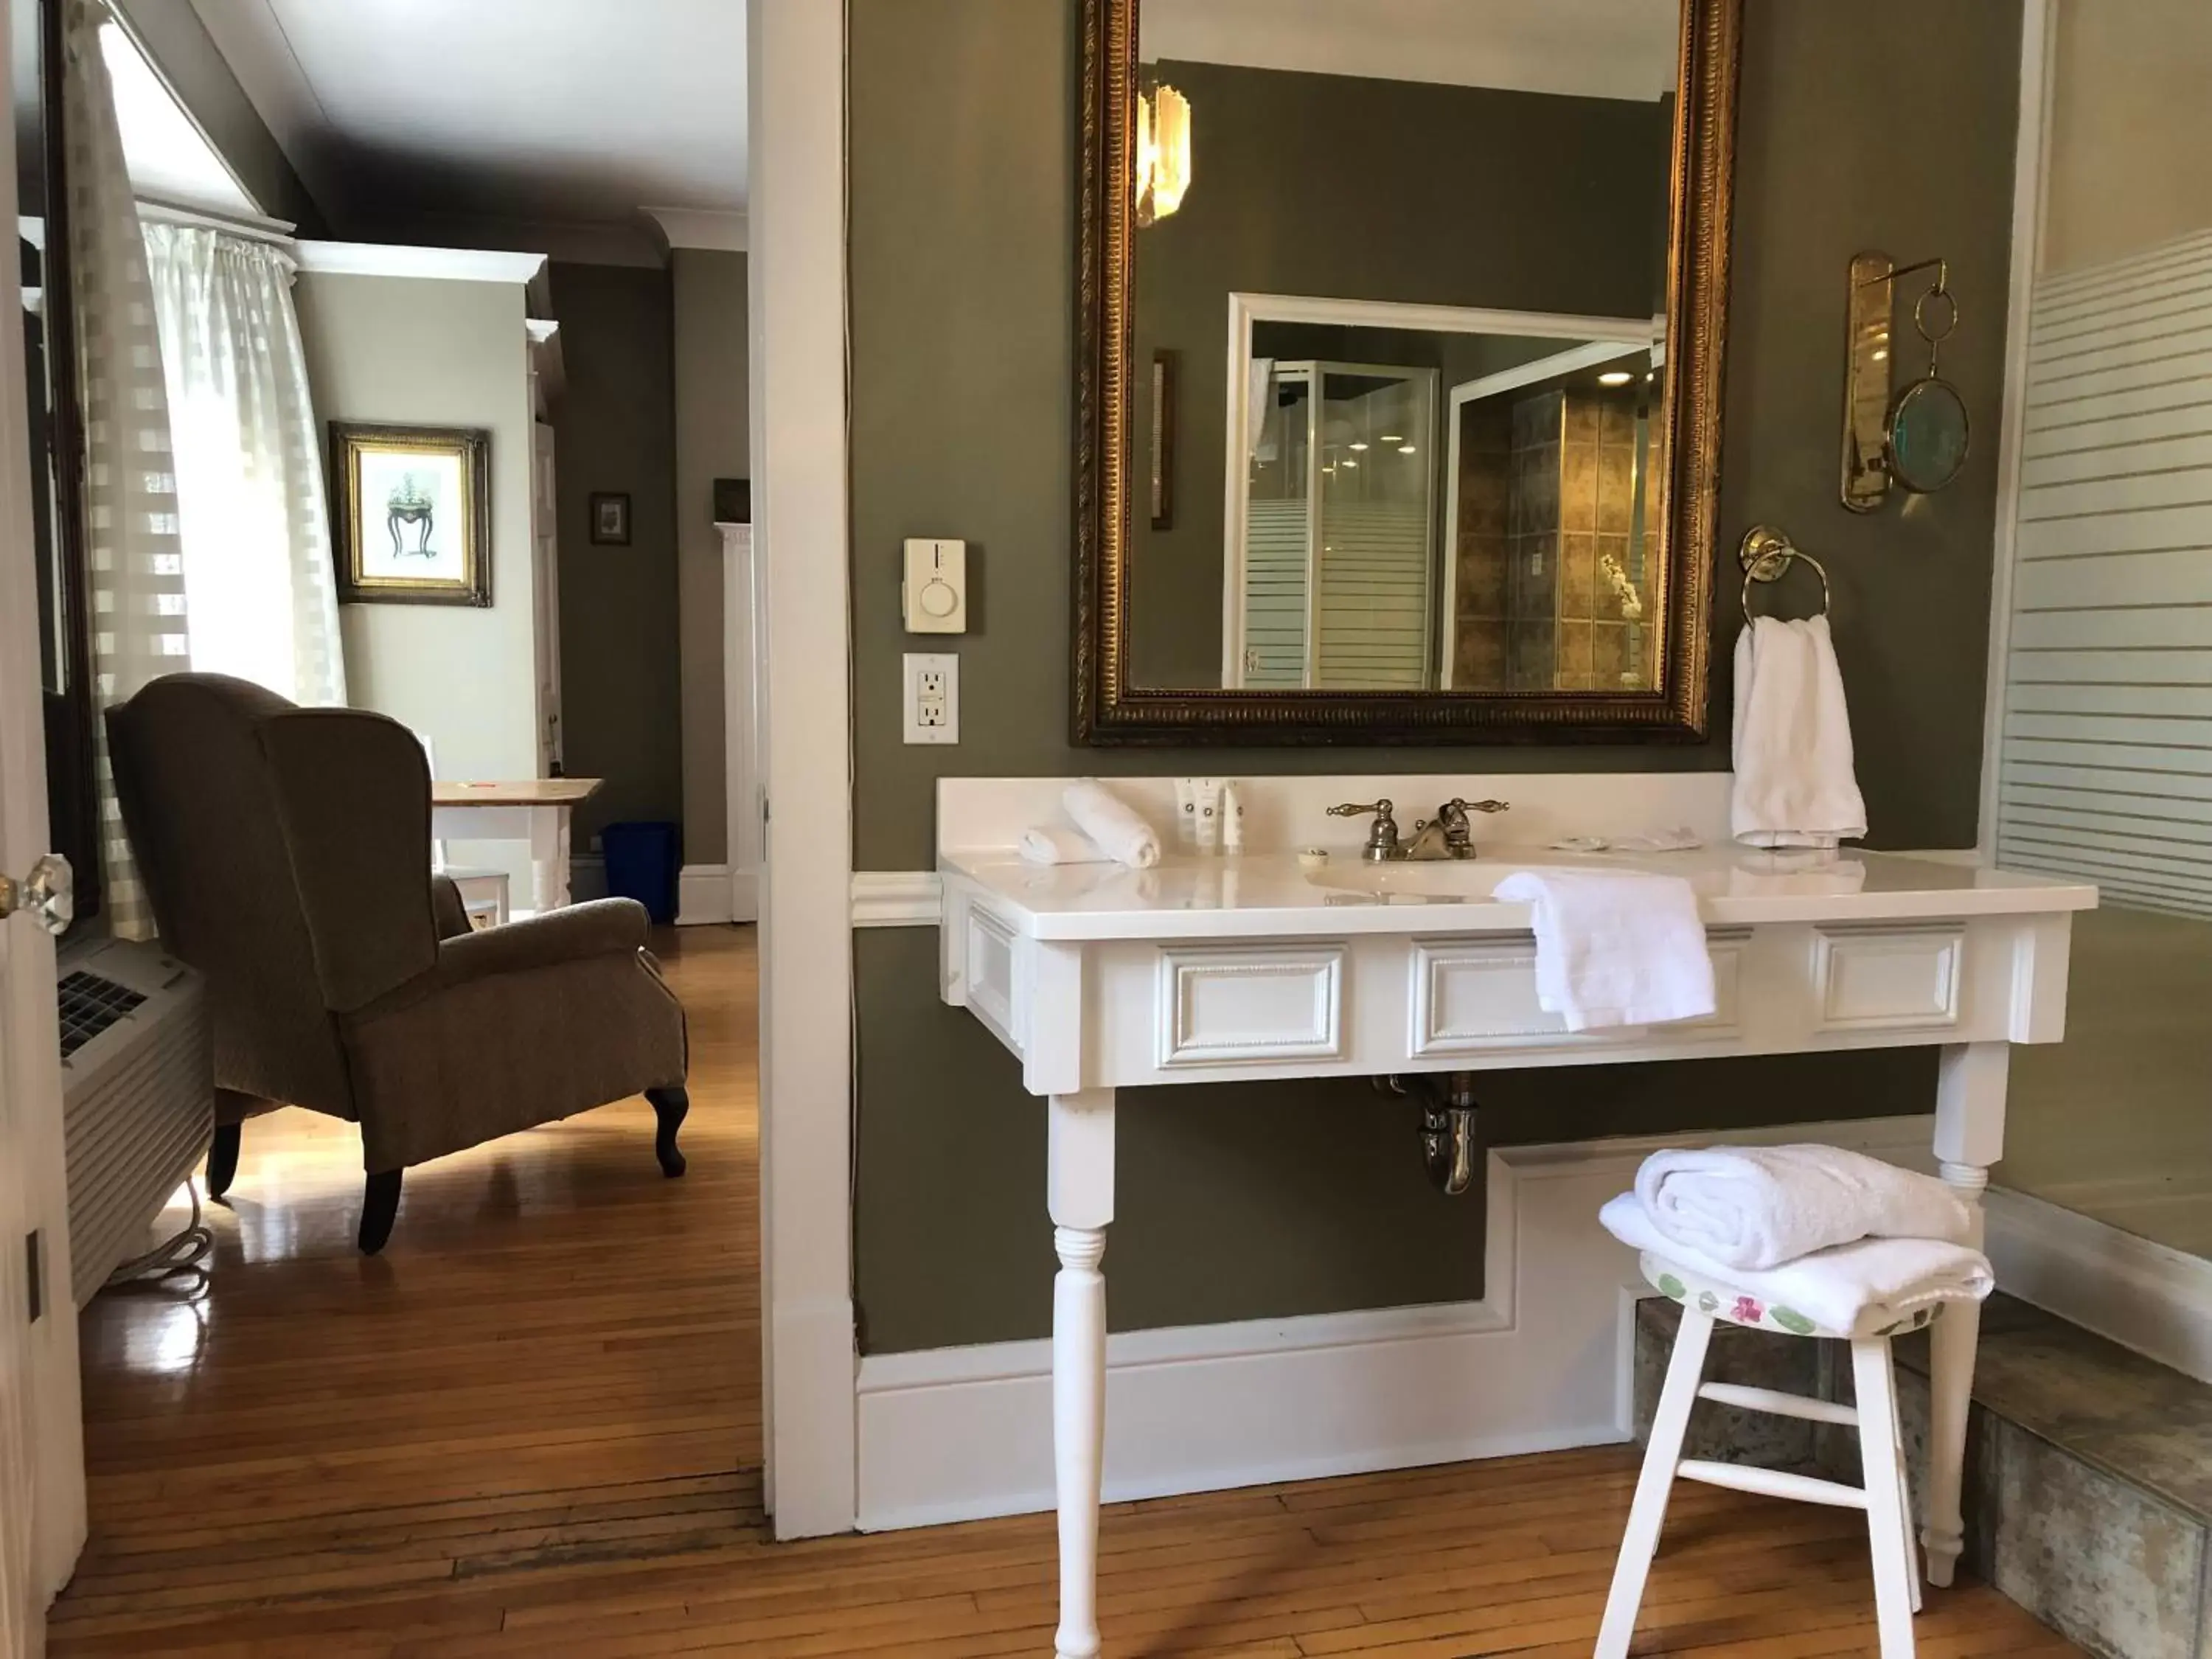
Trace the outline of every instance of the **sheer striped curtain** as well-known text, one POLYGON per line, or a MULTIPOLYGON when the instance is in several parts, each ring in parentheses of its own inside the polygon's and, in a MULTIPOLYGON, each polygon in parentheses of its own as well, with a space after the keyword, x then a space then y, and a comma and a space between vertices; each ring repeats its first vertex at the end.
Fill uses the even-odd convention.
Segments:
POLYGON ((327 506, 303 351, 290 289, 296 264, 278 246, 208 229, 149 220, 143 232, 159 331, 175 455, 192 667, 252 679, 302 705, 343 704, 345 693, 327 506))
MULTIPOLYGON (((129 697, 149 679, 187 666, 186 592, 179 550, 174 476, 161 361, 143 246, 99 33, 112 20, 95 0, 68 0, 64 34, 63 122, 69 184, 69 231, 85 424, 87 546, 95 704, 99 709, 129 697)), ((112 932, 125 939, 151 937, 153 921, 117 805, 103 721, 94 721, 106 911, 112 932)))

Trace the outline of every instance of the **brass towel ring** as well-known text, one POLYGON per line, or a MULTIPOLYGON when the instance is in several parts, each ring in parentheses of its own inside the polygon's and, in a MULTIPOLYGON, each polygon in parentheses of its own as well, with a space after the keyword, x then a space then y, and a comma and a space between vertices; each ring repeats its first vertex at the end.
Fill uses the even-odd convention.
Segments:
POLYGON ((1745 574, 1741 599, 1747 622, 1753 617, 1750 602, 1753 583, 1769 584, 1778 580, 1796 561, 1802 561, 1820 577, 1822 592, 1821 616, 1827 616, 1831 607, 1831 592, 1826 569, 1815 557, 1796 548, 1786 534, 1771 526, 1756 526, 1744 537, 1738 556, 1745 574))

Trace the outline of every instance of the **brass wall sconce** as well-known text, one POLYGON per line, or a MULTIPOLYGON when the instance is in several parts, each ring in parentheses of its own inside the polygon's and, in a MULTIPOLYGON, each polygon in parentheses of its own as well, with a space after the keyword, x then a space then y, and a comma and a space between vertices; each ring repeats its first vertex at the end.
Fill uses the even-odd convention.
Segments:
POLYGON ((1932 493, 1954 482, 1970 452, 1970 428, 1964 398, 1938 372, 1939 345, 1957 326, 1960 308, 1948 285, 1948 261, 1930 258, 1899 269, 1887 254, 1869 251, 1850 261, 1844 422, 1840 495, 1844 507, 1859 514, 1876 511, 1893 484, 1916 494, 1932 493), (1915 301, 1911 313, 1915 328, 1928 347, 1928 370, 1898 390, 1894 387, 1893 321, 1897 279, 1930 270, 1936 275, 1915 301))

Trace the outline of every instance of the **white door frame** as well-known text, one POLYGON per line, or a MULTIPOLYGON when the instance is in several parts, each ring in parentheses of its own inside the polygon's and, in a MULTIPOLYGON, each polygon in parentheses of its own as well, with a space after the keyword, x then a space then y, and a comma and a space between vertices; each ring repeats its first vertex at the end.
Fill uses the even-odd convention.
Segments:
MULTIPOLYGON (((70 1285, 53 943, 27 915, 0 921, 0 1510, 12 1512, 0 1520, 0 1656, 17 1659, 43 1651, 46 1603, 67 1583, 87 1535, 87 1518, 76 1319, 70 1285), (27 1324, 27 1235, 35 1228, 40 1238, 42 1316, 27 1324)), ((19 877, 48 846, 46 790, 26 410, 26 368, 20 329, 0 329, 0 866, 19 877)), ((0 136, 0 211, 15 222, 15 147, 12 126, 0 136)), ((0 317, 21 316, 20 276, 12 260, 0 270, 0 317)), ((5 82, 9 31, 0 41, 0 84, 5 82)))
POLYGON ((2029 343, 2034 283, 2040 258, 2053 76, 2056 0, 2027 0, 2023 17, 2004 373, 1998 442, 1998 462, 1977 857, 1983 866, 1996 865, 2003 738, 2029 372, 2029 343))
POLYGON ((729 921, 748 922, 758 920, 765 850, 763 791, 761 718, 764 702, 760 672, 767 653, 761 627, 763 608, 753 526, 748 523, 717 522, 721 545, 724 601, 723 662, 726 743, 725 790, 726 872, 729 921))
MULTIPOLYGON (((1243 685, 1245 626, 1242 600, 1244 580, 1246 465, 1252 325, 1257 321, 1276 321, 1449 333, 1498 334, 1577 341, 1617 338, 1634 343, 1653 338, 1663 330, 1663 319, 1603 318, 1388 301, 1231 291, 1228 297, 1224 488, 1222 684, 1230 689, 1243 685)), ((1444 564, 1448 575, 1453 565, 1448 540, 1444 564)))
POLYGON ((763 603, 767 858, 761 929, 761 1220, 765 1475, 776 1536, 786 1539, 850 1531, 856 1516, 857 1366, 851 1281, 852 1053, 851 876, 844 7, 818 0, 751 0, 749 18, 750 439, 756 546, 763 603))

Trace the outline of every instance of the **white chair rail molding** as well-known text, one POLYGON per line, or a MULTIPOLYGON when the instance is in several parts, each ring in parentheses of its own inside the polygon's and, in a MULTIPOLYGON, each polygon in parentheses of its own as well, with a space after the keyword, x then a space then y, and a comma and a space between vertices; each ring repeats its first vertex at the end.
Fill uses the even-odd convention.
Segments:
MULTIPOLYGON (((1628 1438, 1627 1320, 1638 1282, 1635 1255, 1605 1235, 1595 1212, 1657 1143, 1594 1142, 1471 1153, 1467 1115, 1489 1070, 1917 1046, 1942 1050, 1936 1097, 1900 1118, 1830 1127, 1822 1139, 1934 1169, 1980 1222, 1979 1199, 2002 1149, 2008 1047, 2062 1037, 2071 914, 2096 903, 2093 886, 1899 854, 1733 845, 1727 774, 1264 778, 1238 781, 1243 852, 1184 850, 1165 832, 1156 863, 1030 863, 1018 850, 1030 830, 1066 828, 1066 779, 943 779, 939 787, 940 992, 1015 1055, 1049 1126, 1045 1194, 1059 1261, 1051 1343, 872 1357, 861 1363, 860 1513, 864 1528, 914 1525, 1054 1504, 1060 1517, 1062 1652, 1093 1652, 1099 1501, 1628 1438), (1486 1182, 1491 1285, 1482 1304, 1106 1337, 1103 1295, 1115 1207, 1115 1097, 1121 1088, 1300 1077, 1387 1078, 1433 1102, 1419 1148, 1440 1184, 1486 1182), (1538 972, 1546 942, 1534 906, 1493 896, 1504 877, 1526 870, 1680 877, 1693 892, 1712 973, 1699 1016, 1641 1025, 1565 1018, 1538 972)), ((1963 1304, 1936 1324, 1926 1547, 1929 1580, 1948 1584, 1962 1545, 1959 1493, 1978 1315, 1963 1304)), ((1177 780, 1114 778, 1112 793, 1156 829, 1176 823, 1177 780)), ((907 921, 926 889, 911 884, 872 921, 907 921)))

